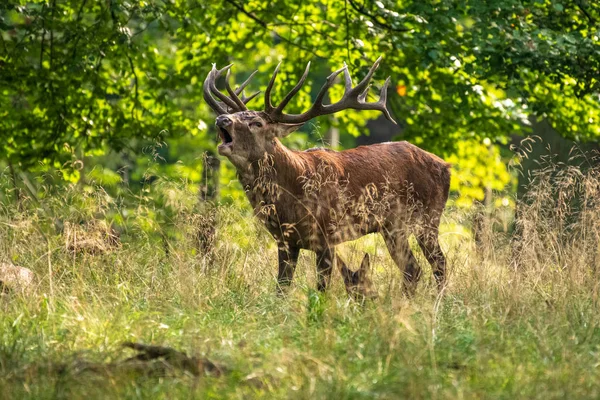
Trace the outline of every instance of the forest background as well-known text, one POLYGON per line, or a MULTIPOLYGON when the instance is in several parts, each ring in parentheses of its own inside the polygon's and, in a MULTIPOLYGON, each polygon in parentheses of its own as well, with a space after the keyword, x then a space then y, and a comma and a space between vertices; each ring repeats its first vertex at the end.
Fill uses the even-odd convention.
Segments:
MULTIPOLYGON (((435 0, 429 1, 299 0, 175 0, 153 1, 91 0, 7 1, 0 3, 0 196, 3 226, 0 260, 30 267, 39 275, 41 299, 6 306, 0 367, 9 372, 35 363, 52 342, 68 343, 47 356, 54 361, 69 352, 103 343, 95 359, 111 358, 122 335, 191 347, 184 321, 219 302, 225 311, 249 307, 240 293, 281 315, 271 294, 275 252, 264 231, 251 220, 252 213, 232 166, 218 158, 214 115, 202 99, 202 83, 213 63, 220 67, 235 62, 233 80, 239 84, 258 68, 249 90, 264 90, 275 66, 282 62, 274 97, 281 98, 297 81, 309 60, 313 68, 307 82, 286 110, 292 113, 307 109, 328 74, 346 62, 355 80, 361 79, 380 54, 384 57, 373 82, 376 89, 391 75, 387 104, 399 127, 386 126, 375 112, 350 110, 316 119, 284 141, 293 150, 327 145, 336 149, 352 148, 386 131, 385 140, 405 140, 442 157, 454 166, 445 229, 448 249, 460 247, 463 240, 479 242, 475 265, 502 264, 492 277, 461 275, 454 281, 475 304, 530 304, 521 311, 541 324, 546 314, 538 312, 538 300, 559 307, 552 296, 563 296, 552 276, 541 298, 535 278, 508 302, 499 300, 497 287, 512 287, 503 273, 510 270, 503 262, 514 233, 528 236, 527 225, 517 221, 533 209, 517 210, 521 200, 545 210, 561 210, 557 188, 571 188, 599 164, 587 151, 597 150, 600 133, 600 3, 587 0, 435 0), (68 252, 73 234, 88 235, 99 223, 117 233, 124 247, 115 255, 83 256, 68 252), (125 317, 102 338, 87 333, 105 329, 88 323, 104 319, 115 306, 125 317), (543 208, 528 188, 550 172, 543 208), (164 304, 183 319, 160 328, 164 304), (156 279, 176 280, 166 285, 154 300, 147 299, 156 279), (255 278, 244 272, 248 258, 265 266, 255 278), (59 321, 74 313, 86 317, 66 330, 59 321), (216 239, 216 268, 202 257, 216 239), (134 334, 125 329, 134 314, 143 322, 134 334), (78 308, 82 299, 97 298, 90 308, 78 308), (226 274, 208 279, 208 270, 226 274), (186 282, 182 268, 196 278, 186 282), (181 324, 180 335, 167 327, 181 324), (98 269, 104 265, 117 265, 116 270, 98 269)), ((564 382, 582 371, 556 368, 556 375, 529 374, 498 363, 498 375, 470 374, 481 359, 457 362, 450 346, 435 358, 434 337, 413 345, 414 354, 427 354, 425 375, 415 368, 409 375, 426 386, 377 386, 367 374, 352 385, 354 358, 347 369, 331 360, 326 345, 319 347, 319 330, 336 325, 335 315, 358 330, 362 321, 377 325, 382 332, 428 331, 436 323, 452 325, 456 311, 449 304, 441 317, 418 314, 440 303, 427 297, 408 307, 415 328, 403 318, 399 326, 378 326, 380 313, 398 318, 396 296, 380 309, 346 321, 348 304, 340 303, 328 315, 321 298, 300 281, 302 305, 308 302, 308 321, 320 321, 300 345, 315 346, 318 373, 308 368, 277 390, 269 376, 258 389, 238 388, 241 377, 229 378, 231 393, 247 395, 246 390, 264 390, 271 395, 301 388, 300 397, 315 394, 313 379, 352 398, 365 388, 388 395, 457 397, 457 392, 478 397, 509 375, 505 393, 518 394, 518 379, 564 382), (452 377, 437 369, 444 353, 467 386, 455 385, 452 377)), ((586 253, 571 247, 575 243, 596 243, 591 239, 567 241, 553 230, 543 230, 559 244, 533 258, 540 277, 548 264, 564 270, 566 254, 586 253)), ((543 228, 565 219, 577 224, 587 204, 575 190, 569 192, 577 211, 545 218, 543 228)), ((555 315, 572 322, 572 312, 595 314, 597 303, 587 304, 585 295, 560 304, 570 311, 555 315)), ((390 382, 403 381, 387 369, 408 361, 374 351, 368 365, 383 363, 390 382)), ((589 334, 589 354, 599 354, 596 316, 577 326, 589 334)), ((217 353, 242 371, 247 365, 227 352, 223 344, 217 353)), ((236 325, 227 335, 242 341, 245 327, 236 325)), ((447 333, 471 352, 473 340, 447 333)), ((555 332, 556 350, 572 332, 555 332)), ((479 320, 468 327, 479 334, 489 327, 479 320)), ((223 389, 219 382, 200 388, 210 394, 223 389)), ((330 90, 331 101, 342 95, 342 84, 330 90)), ((379 247, 371 238, 362 243, 369 252, 379 247)), ((572 387, 596 394, 598 385, 572 387)), ((306 328, 306 321, 298 319, 290 330, 306 328)), ((261 95, 250 104, 255 110, 263 107, 261 95)), ((10 376, 2 382, 4 390, 13 390, 10 376)), ((204 345, 193 341, 192 349, 206 353, 204 345)), ((225 329, 223 313, 212 322, 225 329)), ((273 324, 272 316, 255 323, 261 326, 273 324)), ((202 333, 210 332, 215 326, 202 322, 202 333)), ((154 386, 134 385, 131 394, 154 386)), ((552 353, 552 341, 539 354, 552 353)), ((264 343, 255 345, 266 357, 264 343)))

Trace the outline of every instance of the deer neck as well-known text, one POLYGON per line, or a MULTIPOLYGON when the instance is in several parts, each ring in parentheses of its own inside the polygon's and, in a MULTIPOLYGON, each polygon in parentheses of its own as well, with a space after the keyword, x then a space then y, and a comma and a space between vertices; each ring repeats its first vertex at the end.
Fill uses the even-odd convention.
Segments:
POLYGON ((304 170, 304 163, 302 157, 297 153, 285 147, 276 137, 261 159, 249 162, 248 166, 242 170, 238 169, 239 178, 250 201, 255 208, 262 205, 266 205, 275 204, 279 199, 283 193, 293 193, 297 192, 298 181, 304 170))

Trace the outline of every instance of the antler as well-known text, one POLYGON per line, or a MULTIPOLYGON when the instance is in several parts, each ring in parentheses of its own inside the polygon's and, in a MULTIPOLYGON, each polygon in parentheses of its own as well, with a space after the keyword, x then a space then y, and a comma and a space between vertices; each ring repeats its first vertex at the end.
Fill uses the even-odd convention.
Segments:
POLYGON ((230 76, 230 69, 233 64, 228 65, 218 71, 213 63, 212 69, 207 76, 203 85, 203 96, 208 105, 219 115, 248 110, 246 104, 258 95, 260 91, 257 92, 248 97, 243 94, 243 90, 258 71, 254 71, 239 87, 234 90, 231 88, 229 80, 230 76), (219 91, 216 87, 215 81, 226 71, 226 87, 229 97, 219 91), (213 95, 220 99, 221 101, 216 100, 213 95), (238 97, 242 92, 242 98, 238 97))
POLYGON ((290 100, 300 89, 307 78, 310 67, 309 61, 304 73, 295 87, 288 93, 277 107, 273 107, 270 97, 272 89, 281 63, 277 66, 269 83, 265 92, 265 111, 274 122, 289 123, 304 123, 318 116, 332 114, 345 109, 370 110, 374 110, 381 111, 388 120, 396 124, 386 107, 387 90, 390 82, 390 77, 387 78, 380 92, 380 99, 376 102, 367 102, 365 101, 370 85, 370 81, 382 58, 383 57, 379 57, 370 69, 368 73, 363 80, 354 87, 352 87, 352 79, 348 71, 348 67, 344 62, 344 66, 327 77, 326 83, 322 87, 319 92, 315 101, 309 110, 301 114, 284 114, 283 110, 290 100), (323 104, 323 99, 328 90, 333 84, 337 76, 344 72, 345 86, 344 96, 338 102, 331 104, 323 104))

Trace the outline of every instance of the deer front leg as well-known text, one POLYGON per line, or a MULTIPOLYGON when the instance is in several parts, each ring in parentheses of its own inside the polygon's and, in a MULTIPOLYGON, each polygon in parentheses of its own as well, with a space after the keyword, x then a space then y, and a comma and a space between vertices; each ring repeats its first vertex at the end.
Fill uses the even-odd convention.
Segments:
POLYGON ((331 275, 333 270, 335 255, 335 247, 328 247, 323 250, 316 251, 317 269, 317 287, 319 291, 324 291, 328 288, 330 281, 331 275))
POLYGON ((296 247, 291 247, 284 244, 279 244, 278 249, 278 260, 279 268, 278 266, 277 289, 279 294, 282 294, 286 288, 290 286, 293 278, 299 255, 300 249, 296 247))

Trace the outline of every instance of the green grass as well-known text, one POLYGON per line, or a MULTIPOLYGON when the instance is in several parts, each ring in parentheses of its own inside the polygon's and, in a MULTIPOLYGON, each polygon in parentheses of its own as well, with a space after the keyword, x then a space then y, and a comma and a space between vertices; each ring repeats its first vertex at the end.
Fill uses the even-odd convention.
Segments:
MULTIPOLYGON (((430 269, 419 252, 415 251, 425 272, 415 298, 409 301, 400 294, 400 272, 392 263, 380 238, 372 235, 340 248, 355 269, 366 250, 373 255, 374 281, 381 298, 363 306, 347 299, 339 272, 334 272, 334 285, 325 296, 315 292, 314 256, 303 252, 293 286, 285 298, 275 295, 276 253, 274 243, 253 218, 231 208, 220 208, 220 228, 212 261, 197 256, 191 236, 195 224, 185 212, 170 221, 177 234, 168 239, 169 253, 165 254, 163 242, 134 223, 123 235, 121 248, 105 254, 72 254, 65 249, 65 236, 52 226, 53 216, 61 214, 50 206, 20 212, 6 206, 0 220, 0 255, 34 271, 41 282, 33 295, 0 297, 0 398, 328 398, 343 399, 378 398, 445 399, 468 398, 600 398, 600 320, 597 278, 573 246, 561 249, 561 260, 573 260, 561 266, 542 254, 528 260, 518 271, 508 265, 509 246, 503 237, 492 238, 483 255, 477 255, 457 213, 447 212, 442 241, 450 263, 449 285, 440 297, 431 281, 430 269), (125 359, 134 353, 120 346, 125 340, 169 346, 223 365, 228 371, 222 376, 194 377, 184 373, 157 376, 81 371, 78 367, 83 360, 102 363, 125 359)), ((64 219, 79 219, 88 203, 68 202, 59 207, 64 219)))

